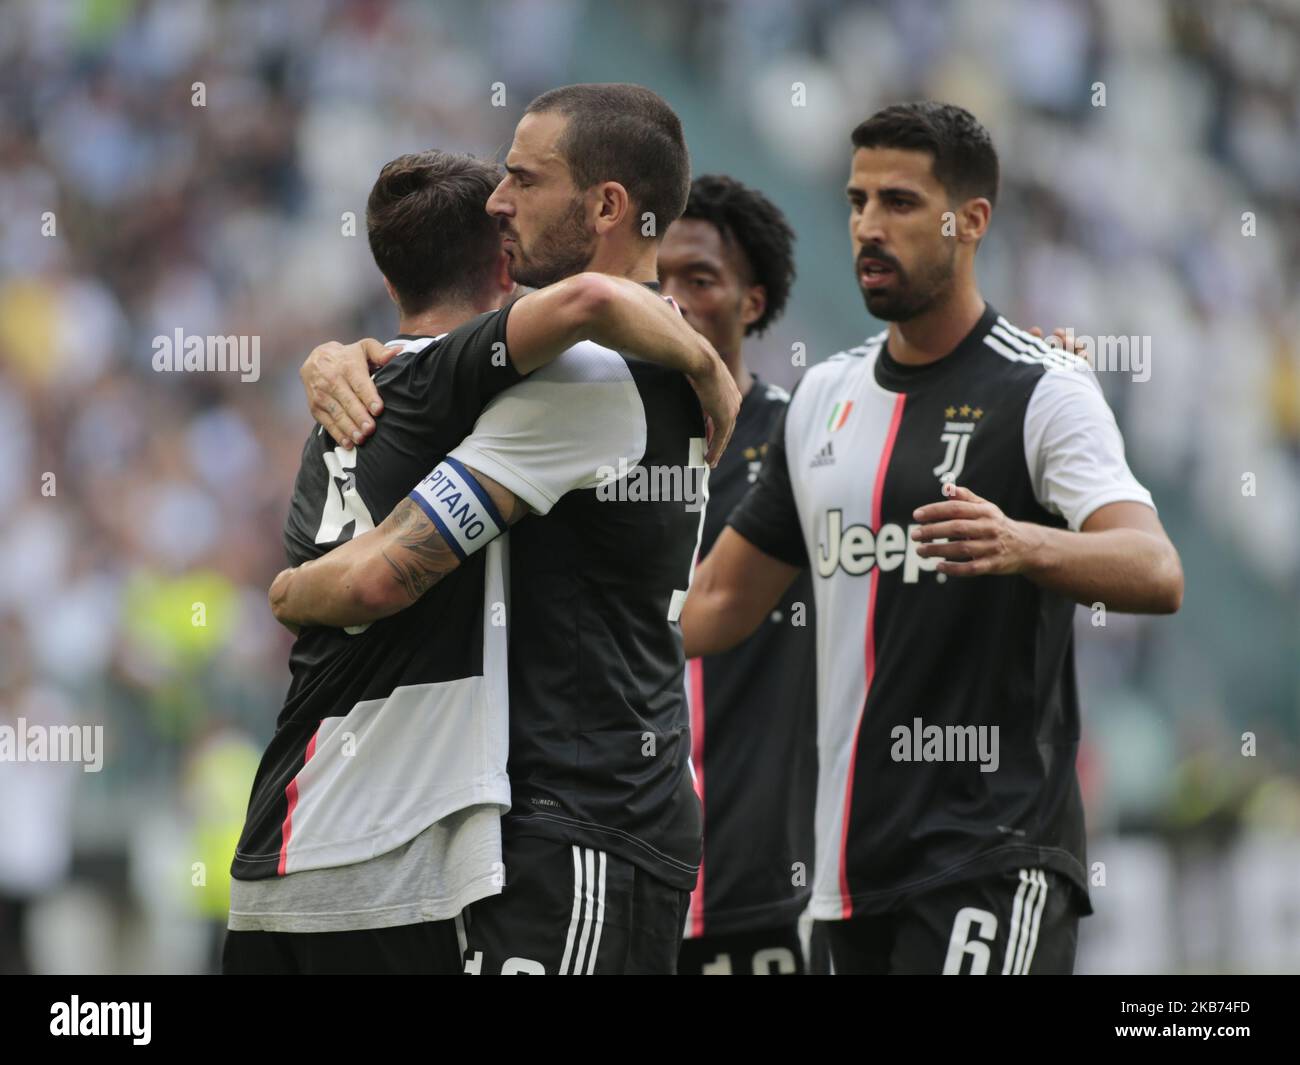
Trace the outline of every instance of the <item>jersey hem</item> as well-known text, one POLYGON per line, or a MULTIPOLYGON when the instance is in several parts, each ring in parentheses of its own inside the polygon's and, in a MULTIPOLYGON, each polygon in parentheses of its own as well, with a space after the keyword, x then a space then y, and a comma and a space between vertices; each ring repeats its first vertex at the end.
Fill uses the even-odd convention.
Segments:
MULTIPOLYGON (((477 782, 456 791, 428 811, 427 815, 359 838, 322 841, 295 850, 292 841, 286 874, 354 865, 378 857, 409 842, 432 825, 446 817, 470 806, 485 805, 497 806, 502 817, 510 808, 509 784, 507 779, 495 774, 491 780, 477 782)), ((234 879, 253 881, 267 879, 278 875, 280 856, 279 851, 251 856, 236 852, 230 873, 234 879)))
MULTIPOLYGON (((1063 875, 1076 890, 1076 907, 1080 916, 1089 916, 1093 911, 1083 867, 1073 855, 1058 849, 1029 846, 1012 846, 975 856, 932 877, 891 888, 853 894, 848 897, 853 911, 849 918, 865 914, 880 914, 899 907, 913 897, 941 887, 1020 867, 1043 867, 1063 875)), ((828 921, 843 920, 843 897, 837 893, 832 896, 814 894, 808 911, 814 919, 828 921)))
POLYGON ((683 938, 695 940, 719 936, 762 931, 794 924, 807 907, 811 898, 811 891, 807 891, 799 896, 777 903, 767 903, 718 911, 705 909, 703 921, 703 933, 694 934, 689 921, 683 938))
POLYGON ((585 822, 577 822, 548 815, 535 814, 519 818, 502 818, 503 839, 510 836, 542 838, 602 850, 622 858, 675 889, 688 892, 693 891, 698 880, 698 865, 690 867, 666 855, 657 858, 661 853, 639 838, 624 831, 585 822))
POLYGON ((472 881, 450 897, 422 900, 369 910, 322 913, 313 911, 250 913, 230 911, 227 926, 229 931, 258 931, 303 934, 365 930, 395 927, 453 919, 471 904, 501 892, 500 873, 492 872, 472 881))

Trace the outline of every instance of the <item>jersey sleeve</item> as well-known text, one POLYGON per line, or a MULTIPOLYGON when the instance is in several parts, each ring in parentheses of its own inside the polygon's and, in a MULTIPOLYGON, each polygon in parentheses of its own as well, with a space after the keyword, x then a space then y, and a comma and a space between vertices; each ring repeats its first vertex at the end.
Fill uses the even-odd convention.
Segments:
MULTIPOLYGON (((506 326, 510 310, 508 306, 475 317, 446 334, 433 349, 412 355, 417 360, 403 386, 417 402, 410 414, 436 420, 452 418, 470 411, 475 415, 500 393, 524 379, 507 355, 506 326)), ((391 382, 396 384, 403 374, 394 359, 392 374, 386 373, 388 366, 375 375, 375 384, 382 390, 391 382)))
POLYGON ((537 513, 545 515, 566 492, 595 487, 618 476, 618 471, 637 464, 645 453, 647 434, 645 409, 627 364, 617 353, 593 344, 582 344, 568 350, 548 366, 533 373, 509 391, 497 396, 483 411, 469 436, 450 453, 451 457, 497 481, 537 513))
POLYGON ((1049 370, 1041 377, 1030 397, 1024 420, 1024 443, 1027 466, 1035 497, 1045 509, 1064 518, 1075 532, 1100 506, 1128 500, 1155 508, 1150 492, 1138 482, 1127 465, 1121 433, 1091 368, 1049 370))
POLYGON ((808 555, 790 479, 786 445, 786 426, 792 400, 785 407, 776 421, 768 445, 766 457, 758 479, 728 518, 727 523, 764 553, 788 564, 803 568, 808 567, 808 555))

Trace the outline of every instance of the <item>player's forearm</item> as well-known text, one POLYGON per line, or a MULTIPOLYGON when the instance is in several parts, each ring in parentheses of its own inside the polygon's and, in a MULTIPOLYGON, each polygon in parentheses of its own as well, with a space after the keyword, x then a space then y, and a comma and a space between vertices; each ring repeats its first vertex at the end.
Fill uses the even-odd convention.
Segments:
POLYGON ((763 552, 732 527, 725 527, 706 557, 696 569, 682 614, 681 621, 687 658, 715 654, 730 650, 752 634, 778 604, 800 572, 798 568, 763 552))
POLYGON ((692 375, 705 372, 710 366, 708 345, 669 304, 647 288, 629 280, 586 271, 524 296, 513 305, 507 325, 507 347, 516 369, 525 374, 542 368, 576 343, 587 339, 613 349, 633 351, 646 359, 692 375))
POLYGON ((391 576, 386 587, 381 560, 373 549, 374 533, 352 541, 317 559, 298 567, 282 571, 273 582, 269 596, 272 610, 277 620, 286 625, 347 627, 369 623, 395 613, 409 604, 393 593, 391 576))
POLYGON ((753 582, 737 579, 738 575, 716 564, 711 553, 698 567, 693 578, 680 621, 684 640, 685 654, 689 658, 721 653, 733 648, 750 636, 777 605, 784 587, 757 579, 762 575, 755 573, 753 582))
POLYGON ((693 586, 687 598, 680 620, 686 658, 692 658, 722 653, 736 647, 756 629, 762 617, 749 618, 738 598, 718 589, 705 590, 693 586))
POLYGON ((639 357, 691 376, 699 376, 709 371, 717 357, 702 336, 693 329, 673 306, 650 290, 633 281, 601 275, 601 279, 593 288, 588 338, 614 350, 633 352, 639 357))
POLYGON ((1180 609, 1183 591, 1183 573, 1176 550, 1167 540, 1140 529, 1118 528, 1086 533, 1042 527, 1037 547, 1030 553, 1024 574, 1043 587, 1069 597, 1085 605, 1103 603, 1107 609, 1133 613, 1168 614, 1180 609))

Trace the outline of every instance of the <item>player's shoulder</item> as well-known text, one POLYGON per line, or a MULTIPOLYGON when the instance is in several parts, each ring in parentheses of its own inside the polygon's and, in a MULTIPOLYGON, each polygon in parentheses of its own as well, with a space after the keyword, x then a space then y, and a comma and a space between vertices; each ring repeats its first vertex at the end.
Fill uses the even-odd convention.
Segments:
POLYGON ((822 380, 838 380, 848 374, 861 370, 863 366, 871 364, 878 356, 888 335, 887 330, 869 337, 861 343, 833 354, 826 359, 810 368, 806 377, 818 377, 822 380))
POLYGON ((485 355, 493 359, 495 365, 505 365, 506 321, 509 311, 509 306, 482 312, 435 336, 420 336, 402 335, 389 343, 403 344, 404 350, 388 364, 403 363, 420 372, 430 373, 443 372, 465 360, 474 360, 485 355))
POLYGON ((753 385, 743 400, 736 428, 736 436, 733 440, 733 445, 752 436, 757 443, 768 439, 774 426, 788 409, 792 396, 785 388, 754 375, 753 385))
POLYGON ((871 366, 879 355, 887 336, 886 330, 867 338, 862 343, 837 352, 808 368, 798 384, 791 402, 797 404, 810 401, 810 397, 827 389, 834 389, 841 385, 846 378, 862 373, 871 366))
POLYGON ((401 346, 395 358, 399 358, 410 355, 418 355, 446 337, 448 332, 436 335, 421 335, 417 336, 402 334, 386 343, 385 347, 401 346))
POLYGON ((437 335, 423 335, 401 334, 386 342, 385 347, 401 346, 397 354, 384 365, 373 373, 372 381, 381 392, 399 387, 403 381, 409 381, 419 368, 426 363, 449 334, 444 333, 437 335))
POLYGON ((1003 315, 997 314, 982 339, 982 348, 990 359, 985 368, 996 369, 1009 376, 1022 377, 1035 381, 1047 375, 1070 375, 1084 381, 1093 374, 1087 360, 1043 339, 1016 325, 1003 315))
POLYGON ((746 403, 752 403, 755 408, 761 410, 774 410, 778 411, 789 404, 791 397, 789 391, 777 384, 760 379, 756 375, 752 391, 746 398, 746 403))

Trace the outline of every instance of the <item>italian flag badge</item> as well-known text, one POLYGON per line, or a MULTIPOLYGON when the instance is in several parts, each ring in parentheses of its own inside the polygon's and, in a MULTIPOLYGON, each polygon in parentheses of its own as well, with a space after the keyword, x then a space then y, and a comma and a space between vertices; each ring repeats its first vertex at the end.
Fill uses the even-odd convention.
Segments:
POLYGON ((836 403, 831 413, 827 428, 829 432, 834 432, 841 428, 845 423, 853 407, 853 401, 842 401, 836 403))

